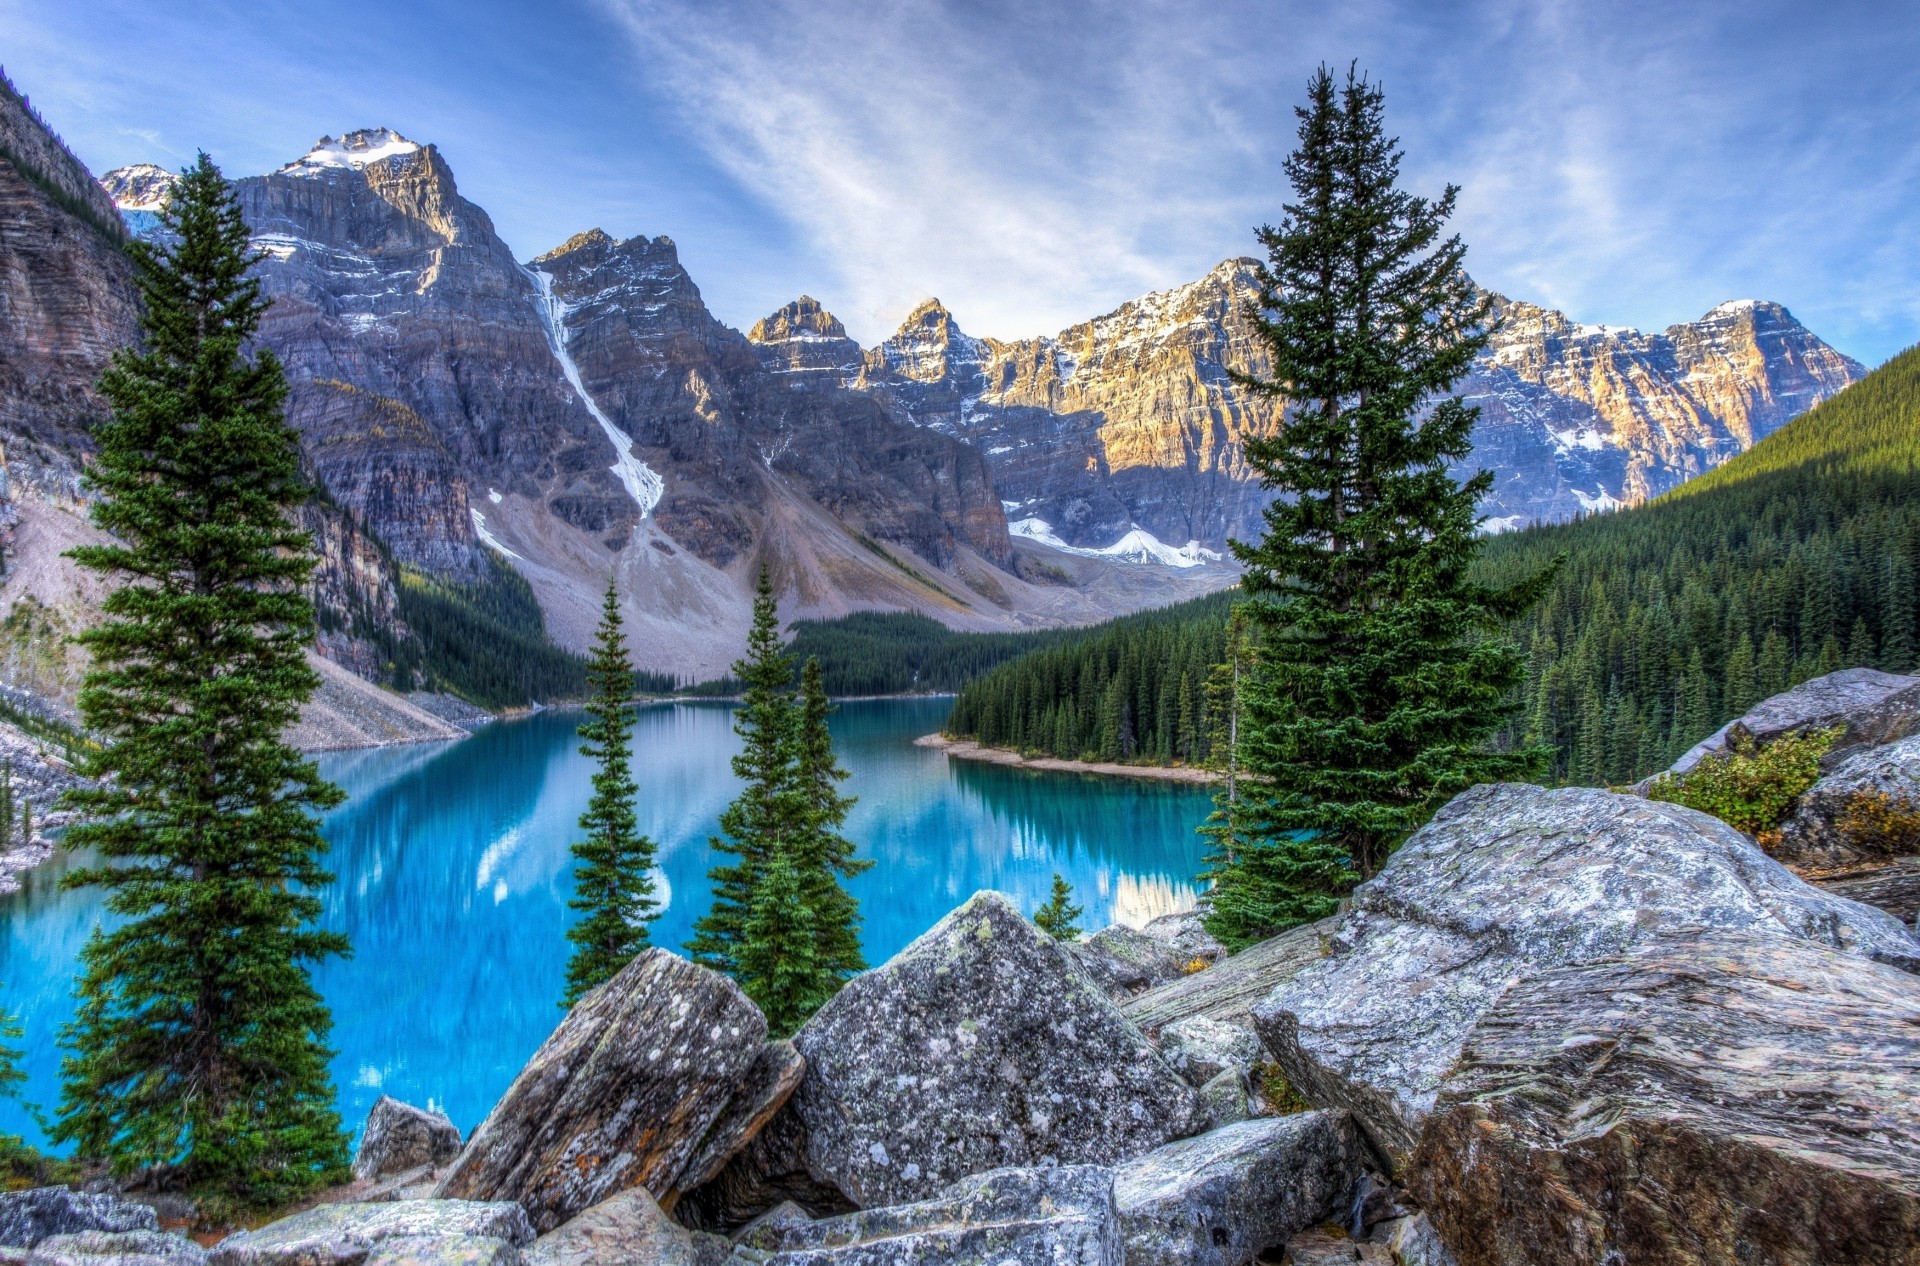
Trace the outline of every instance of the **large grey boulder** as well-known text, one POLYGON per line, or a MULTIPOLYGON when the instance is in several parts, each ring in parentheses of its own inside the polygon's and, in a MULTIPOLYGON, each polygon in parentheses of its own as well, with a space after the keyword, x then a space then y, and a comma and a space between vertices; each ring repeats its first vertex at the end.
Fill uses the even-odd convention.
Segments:
POLYGON ((1188 969, 1200 962, 1215 964, 1228 957, 1226 948, 1204 927, 1205 909, 1193 909, 1161 916, 1149 921, 1140 930, 1146 935, 1167 945, 1177 959, 1188 969))
POLYGON ((159 1231, 157 1214, 150 1206, 126 1201, 111 1195, 74 1192, 63 1186, 50 1186, 0 1194, 0 1246, 31 1248, 50 1236, 92 1231, 114 1232, 159 1231))
POLYGON ((629 1187, 644 1187, 658 1200, 670 1202, 746 1074, 761 1054, 768 1027, 759 1010, 729 978, 655 947, 637 957, 606 983, 581 999, 525 1067, 452 1165, 434 1194, 444 1198, 517 1201, 542 1233, 629 1187))
POLYGON ((208 1254, 210 1266, 359 1266, 385 1241, 407 1240, 402 1250, 419 1254, 427 1240, 450 1241, 443 1247, 448 1253, 498 1256, 492 1245, 460 1243, 471 1240, 493 1240, 517 1249, 534 1241, 534 1231, 524 1210, 516 1203, 426 1199, 375 1203, 344 1203, 318 1206, 253 1230, 236 1232, 213 1247, 208 1254))
POLYGON ((792 1101, 806 1130, 808 1168, 862 1207, 926 1199, 963 1176, 1003 1167, 1108 1163, 1135 1156, 1199 1128, 1203 1121, 1196 1095, 1077 964, 1068 949, 1039 930, 1001 894, 982 892, 969 900, 881 967, 852 979, 795 1037, 809 1072, 792 1101))
POLYGON ((1116 1169, 1114 1191, 1129 1266, 1244 1266, 1265 1250, 1281 1246, 1301 1230, 1343 1216, 1364 1165, 1364 1149, 1347 1113, 1314 1112, 1242 1122, 1168 1145, 1116 1169))
POLYGON ((1849 811, 1858 797, 1866 797, 1910 820, 1920 816, 1920 738, 1920 734, 1875 747, 1859 749, 1844 757, 1799 798, 1792 815, 1782 824, 1779 841, 1768 849, 1778 859, 1804 869, 1838 869, 1886 861, 1895 856, 1920 852, 1920 832, 1887 840, 1867 840, 1846 829, 1849 811))
POLYGON ((183 1235, 155 1230, 107 1231, 93 1230, 47 1237, 37 1245, 27 1259, 30 1266, 206 1266, 207 1253, 197 1244, 183 1235))
POLYGON ((857 1208, 839 1188, 815 1176, 808 1169, 805 1129, 791 1100, 711 1180, 688 1191, 673 1207, 673 1217, 693 1228, 731 1233, 786 1202, 816 1217, 834 1216, 857 1208))
POLYGON ((1103 1167, 1065 1165, 1041 1169, 1011 1168, 967 1177, 932 1200, 870 1209, 818 1221, 801 1221, 790 1217, 765 1219, 740 1235, 735 1261, 789 1266, 1123 1266, 1123 1251, 1111 1172, 1103 1167))
POLYGON ((497 1237, 477 1236, 428 1236, 386 1238, 373 1245, 361 1266, 519 1266, 521 1251, 508 1241, 497 1237))
POLYGON ((373 1180, 419 1168, 444 1166, 458 1155, 462 1146, 459 1130, 444 1113, 417 1108, 382 1094, 369 1113, 351 1170, 357 1178, 373 1180))
POLYGON ((1890 916, 1810 887, 1724 822, 1682 807, 1603 791, 1500 784, 1475 787, 1448 804, 1401 848, 1377 876, 1354 891, 1352 910, 1332 939, 1333 955, 1304 969, 1254 1009, 1255 1024, 1294 1088, 1316 1107, 1346 1107, 1396 1168, 1410 1154, 1439 1087, 1478 1019, 1519 979, 1547 968, 1611 957, 1649 940, 1710 930, 1748 930, 1810 941, 1909 970, 1920 970, 1920 943, 1890 916))
POLYGON ((1853 668, 1821 676, 1767 699, 1685 752, 1668 771, 1676 774, 1690 771, 1705 755, 1725 753, 1729 734, 1739 725, 1764 744, 1787 733, 1845 727, 1826 757, 1829 765, 1853 749, 1881 745, 1920 732, 1920 677, 1899 675, 1866 668, 1853 668))
POLYGON ((635 1187, 580 1214, 534 1242, 521 1256, 522 1266, 707 1266, 726 1261, 731 1247, 723 1238, 689 1230, 666 1216, 646 1191, 635 1187))
POLYGON ((699 1147, 685 1167, 676 1186, 690 1190, 710 1181, 784 1108, 805 1073, 805 1060, 790 1041, 766 1042, 738 1084, 723 1113, 709 1128, 699 1147))
POLYGON ((1184 962, 1169 943, 1127 926, 1114 924, 1082 940, 1069 943, 1069 949, 1112 999, 1123 1000, 1184 975, 1184 962))
POLYGON ((1522 981, 1480 1020, 1429 1116, 1409 1183, 1463 1266, 1570 1266, 1599 1262, 1698 1263, 1704 1266, 1909 1266, 1920 1261, 1920 978, 1811 941, 1766 933, 1717 932, 1638 945, 1619 957, 1551 969, 1522 981))
POLYGON ((1880 865, 1820 876, 1811 882, 1838 896, 1878 908, 1912 926, 1920 922, 1920 857, 1906 857, 1880 865))
POLYGON ((1129 999, 1122 1004, 1122 1011, 1149 1035, 1163 1034, 1169 1026, 1196 1015, 1231 1023, 1251 1025, 1251 1008, 1310 964, 1327 956, 1327 939, 1339 921, 1331 918, 1293 929, 1248 948, 1207 968, 1129 999))

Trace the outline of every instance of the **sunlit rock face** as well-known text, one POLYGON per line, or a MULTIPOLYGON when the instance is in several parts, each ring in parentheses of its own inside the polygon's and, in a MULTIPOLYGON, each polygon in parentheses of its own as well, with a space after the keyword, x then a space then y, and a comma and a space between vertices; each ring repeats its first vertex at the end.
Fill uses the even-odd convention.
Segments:
MULTIPOLYGON (((1236 258, 1189 285, 1147 295, 1053 336, 1010 341, 968 336, 938 300, 920 305, 891 337, 867 353, 855 386, 887 396, 921 425, 966 439, 987 455, 1016 533, 1099 550, 1138 530, 1173 548, 1189 542, 1218 551, 1228 537, 1257 537, 1260 511, 1270 499, 1243 458, 1245 440, 1277 428, 1284 402, 1248 390, 1234 375, 1268 376, 1271 367, 1248 312, 1257 295, 1253 260, 1236 258)), ((1655 333, 1576 324, 1562 314, 1495 295, 1493 341, 1457 391, 1482 410, 1473 453, 1455 474, 1493 469, 1497 484, 1482 506, 1494 531, 1639 503, 1730 457, 1863 375, 1863 367, 1820 341, 1778 304, 1744 301, 1720 305, 1700 320, 1655 333)))

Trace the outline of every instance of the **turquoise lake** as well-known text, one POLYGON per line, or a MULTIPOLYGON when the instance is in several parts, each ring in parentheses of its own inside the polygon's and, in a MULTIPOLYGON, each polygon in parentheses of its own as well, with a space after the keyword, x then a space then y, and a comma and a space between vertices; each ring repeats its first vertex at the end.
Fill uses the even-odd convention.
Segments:
MULTIPOLYGON (((463 742, 328 754, 321 769, 351 796, 326 822, 335 881, 326 891, 324 924, 349 936, 354 957, 325 964, 315 977, 334 1013, 334 1070, 344 1121, 356 1130, 379 1093, 444 1109, 464 1131, 476 1125, 558 1020, 569 916, 570 842, 589 793, 590 763, 578 754, 577 714, 550 712, 490 726, 463 742)), ((1203 789, 1146 780, 1029 771, 957 761, 911 740, 940 728, 949 699, 855 701, 841 705, 831 726, 856 804, 846 832, 876 864, 850 885, 862 904, 867 960, 878 965, 977 889, 1005 891, 1030 910, 1042 902, 1056 869, 1073 884, 1091 930, 1113 921, 1135 923, 1193 904, 1204 846, 1194 832, 1211 806, 1203 789)), ((641 825, 660 843, 663 914, 652 926, 653 943, 677 950, 708 903, 709 838, 738 785, 727 764, 738 745, 725 704, 676 704, 642 709, 635 735, 641 825)), ((100 915, 98 892, 58 890, 61 859, 25 875, 22 891, 0 899, 0 1007, 25 1021, 26 1096, 50 1111, 58 1100, 57 1030, 72 1016, 70 993, 80 948, 100 915)), ((0 1133, 42 1136, 19 1102, 0 1099, 0 1133)))

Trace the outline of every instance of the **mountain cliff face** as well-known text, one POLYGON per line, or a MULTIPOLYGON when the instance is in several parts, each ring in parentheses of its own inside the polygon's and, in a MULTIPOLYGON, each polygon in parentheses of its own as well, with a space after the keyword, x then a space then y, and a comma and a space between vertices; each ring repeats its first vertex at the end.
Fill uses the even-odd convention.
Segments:
MULTIPOLYGON (((1269 499, 1244 462, 1244 440, 1278 426, 1281 402, 1254 396, 1232 380, 1229 370, 1265 376, 1270 367, 1244 313, 1255 294, 1251 259, 1228 260, 1193 284, 1148 295, 1054 336, 1009 342, 967 336, 937 300, 917 308, 847 382, 889 399, 921 425, 970 441, 988 457, 1017 534, 1094 550, 1125 548, 1128 541, 1192 542, 1191 553, 1259 533, 1258 514, 1269 499)), ((1776 303, 1735 302, 1659 334, 1575 324, 1559 313, 1493 295, 1498 326, 1492 344, 1458 390, 1482 410, 1474 452, 1457 473, 1493 468, 1499 480, 1484 507, 1494 530, 1569 519, 1576 513, 1638 503, 1726 459, 1864 374, 1862 367, 1821 342, 1776 303)))

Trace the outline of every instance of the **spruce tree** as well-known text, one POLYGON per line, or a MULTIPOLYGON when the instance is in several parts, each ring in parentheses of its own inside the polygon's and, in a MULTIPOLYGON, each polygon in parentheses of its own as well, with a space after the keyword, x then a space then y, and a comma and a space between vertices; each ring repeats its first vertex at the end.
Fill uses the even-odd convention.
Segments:
POLYGON ((603 614, 587 673, 592 695, 586 707, 589 719, 579 727, 583 753, 599 765, 592 778, 593 793, 579 823, 587 838, 573 843, 575 893, 568 904, 583 915, 566 934, 576 948, 568 962, 562 1007, 570 1008, 582 995, 608 980, 649 945, 647 924, 659 913, 651 874, 657 851, 656 843, 638 830, 635 806, 638 790, 631 770, 634 678, 614 585, 610 580, 604 599, 603 614))
POLYGON ((818 1000, 823 1003, 848 977, 866 968, 859 937, 860 917, 857 901, 841 883, 871 868, 872 860, 854 858, 855 845, 840 833, 856 798, 841 795, 837 786, 849 776, 835 758, 827 720, 833 710, 825 690, 823 669, 818 659, 810 657, 803 669, 796 721, 796 787, 799 795, 801 847, 796 856, 802 898, 809 908, 818 942, 813 952, 824 993, 818 1000))
POLYGON ((1032 917, 1035 924, 1055 940, 1066 942, 1077 940, 1081 932, 1077 922, 1084 913, 1083 907, 1072 902, 1072 888, 1059 872, 1054 872, 1049 900, 1036 910, 1032 917))
POLYGON ((1244 682, 1243 787, 1253 839, 1236 860, 1247 931, 1277 931, 1345 889, 1345 870, 1366 877, 1447 798, 1477 782, 1526 776, 1536 765, 1536 752, 1494 752, 1487 743, 1507 714, 1525 662, 1499 631, 1545 588, 1546 574, 1493 588, 1468 574, 1479 550, 1477 503, 1492 485, 1489 471, 1457 484, 1446 468, 1468 456, 1476 411, 1448 394, 1486 344, 1489 301, 1464 274, 1460 239, 1441 236, 1458 190, 1429 202, 1397 188, 1400 152, 1383 130, 1383 93, 1351 70, 1342 85, 1323 67, 1313 79, 1287 170, 1295 196, 1279 225, 1259 230, 1267 254, 1250 316, 1271 360, 1271 378, 1241 377, 1248 390, 1288 401, 1285 427, 1247 442, 1246 456, 1266 487, 1281 494, 1266 511, 1259 543, 1236 542, 1259 652, 1244 682))
POLYGON ((711 847, 736 859, 711 869, 712 906, 695 924, 695 934, 686 946, 696 961, 739 978, 743 974, 740 953, 755 892, 777 847, 794 835, 801 815, 801 798, 797 792, 795 714, 791 701, 794 666, 783 648, 769 573, 763 566, 759 576, 746 657, 732 664, 732 673, 742 684, 742 701, 734 716, 734 729, 744 745, 732 761, 732 770, 746 784, 720 817, 723 836, 710 840, 711 847))
POLYGON ((343 1174, 348 1156, 328 1071, 330 1017, 308 974, 310 965, 349 949, 343 937, 317 930, 325 846, 316 813, 338 804, 343 794, 281 736, 319 684, 305 658, 316 620, 305 589, 315 565, 310 539, 291 517, 309 493, 300 478, 297 437, 283 419, 284 375, 270 351, 250 349, 263 309, 246 224, 226 182, 204 153, 177 185, 163 217, 172 245, 132 244, 144 304, 142 349, 118 352, 99 385, 115 412, 95 433, 97 450, 88 474, 96 523, 116 539, 72 551, 78 563, 122 582, 104 599, 102 623, 79 636, 93 659, 79 695, 80 714, 102 745, 81 762, 91 785, 65 797, 80 817, 64 843, 100 861, 66 876, 65 885, 102 885, 110 921, 84 947, 76 1018, 64 1031, 63 1095, 53 1137, 124 1172, 166 1165, 176 1181, 236 1202, 276 1203, 343 1174))

